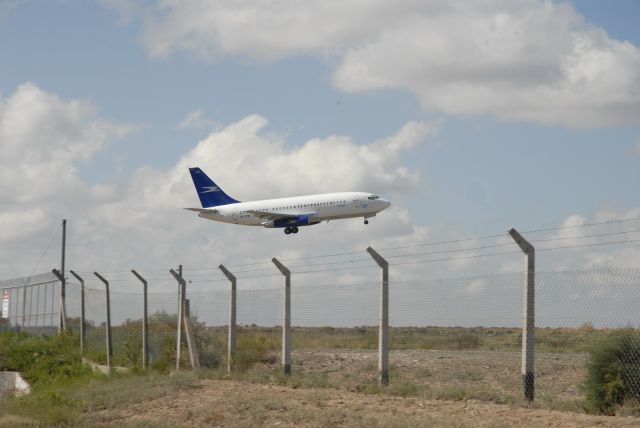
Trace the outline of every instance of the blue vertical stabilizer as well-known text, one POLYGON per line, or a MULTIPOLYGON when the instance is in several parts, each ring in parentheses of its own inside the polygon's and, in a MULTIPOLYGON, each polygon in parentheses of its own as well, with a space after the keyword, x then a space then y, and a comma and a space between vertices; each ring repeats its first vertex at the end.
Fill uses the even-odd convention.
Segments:
POLYGON ((234 199, 229 196, 220 188, 198 167, 189 168, 189 170, 195 187, 203 208, 213 207, 223 205, 238 203, 239 201, 234 199))

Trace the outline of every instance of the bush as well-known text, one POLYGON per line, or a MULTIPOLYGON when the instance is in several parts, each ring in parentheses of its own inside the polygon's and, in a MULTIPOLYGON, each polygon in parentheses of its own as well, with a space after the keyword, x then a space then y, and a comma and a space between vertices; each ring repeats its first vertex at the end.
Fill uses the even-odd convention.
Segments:
POLYGON ((76 335, 67 334, 52 336, 33 336, 22 333, 1 333, 0 338, 0 370, 20 371, 28 381, 34 384, 48 383, 89 374, 91 370, 82 364, 78 345, 79 339, 76 335))
POLYGON ((241 371, 247 370, 257 363, 262 363, 271 364, 276 363, 272 353, 280 347, 280 341, 272 334, 255 331, 244 331, 240 330, 237 339, 237 343, 236 352, 233 363, 234 369, 241 371))
POLYGON ((626 329, 614 333, 597 344, 590 352, 590 356, 587 366, 588 375, 585 384, 587 392, 587 410, 592 413, 613 414, 626 402, 635 402, 636 407, 640 399, 640 332, 630 329, 626 329))

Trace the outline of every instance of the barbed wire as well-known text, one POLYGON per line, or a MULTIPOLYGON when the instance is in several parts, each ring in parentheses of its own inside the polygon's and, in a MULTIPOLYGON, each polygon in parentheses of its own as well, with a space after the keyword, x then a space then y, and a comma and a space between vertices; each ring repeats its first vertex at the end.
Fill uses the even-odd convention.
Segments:
MULTIPOLYGON (((503 233, 456 239, 421 243, 399 246, 378 248, 377 251, 387 251, 459 243, 504 237, 509 238, 508 234, 503 233)), ((441 254, 458 253, 510 246, 514 244, 509 242, 465 248, 449 249, 415 253, 385 255, 385 258, 395 258, 441 254)), ((640 220, 640 218, 627 218, 576 225, 563 226, 525 230, 521 234, 526 234, 592 227, 604 225, 628 223, 640 220)), ((183 268, 183 276, 195 278, 207 278, 219 275, 218 281, 225 281, 218 267, 183 268), (185 273, 201 271, 206 273, 184 275, 185 273)), ((562 237, 533 239, 529 242, 551 242, 567 240, 621 235, 640 232, 640 228, 635 230, 620 231, 569 237, 562 237)), ((350 255, 366 254, 365 250, 342 252, 302 257, 280 258, 282 262, 294 262, 324 258, 340 257, 350 255)), ((336 266, 347 264, 370 262, 371 258, 367 258, 321 262, 317 263, 294 264, 291 268, 315 267, 324 266, 336 266)), ((248 269, 233 272, 235 274, 251 273, 272 270, 272 266, 266 267, 272 263, 269 259, 268 261, 226 265, 228 268, 266 265, 264 268, 248 269)), ((467 256, 451 258, 443 258, 432 260, 422 260, 425 262, 484 257, 517 253, 518 251, 484 254, 476 254, 467 256)), ((116 274, 116 278, 109 281, 126 282, 130 280, 119 275, 131 274, 131 270, 107 270, 99 273, 111 275, 116 274)), ((548 251, 554 249, 576 248, 599 245, 613 245, 617 243, 599 243, 543 249, 539 251, 548 251)), ((147 273, 169 272, 165 269, 136 269, 141 274, 147 273)), ((331 270, 362 269, 376 266, 352 266, 350 267, 333 268, 331 270)), ((173 279, 153 276, 145 279, 156 281, 170 281, 173 279)), ((307 273, 324 272, 328 270, 316 270, 312 271, 297 271, 297 273, 307 273)), ((93 271, 77 271, 81 274, 93 276, 93 271)), ((242 278, 254 278, 272 275, 260 275, 258 276, 246 276, 242 278)), ((636 242, 635 239, 621 242, 636 242)), ((413 262, 402 262, 400 264, 417 263, 413 262)))
MULTIPOLYGON (((509 246, 514 246, 513 242, 507 243, 486 245, 468 248, 441 250, 426 252, 391 255, 385 255, 385 258, 390 259, 405 257, 439 254, 457 253, 462 252, 504 247, 509 246)), ((596 237, 614 236, 632 233, 640 232, 640 229, 633 230, 595 234, 576 236, 531 240, 532 243, 539 242, 550 242, 577 239, 584 239, 596 237)), ((291 268, 296 268, 314 266, 326 266, 366 262, 372 262, 372 258, 368 257, 367 258, 325 262, 317 263, 308 263, 299 265, 289 266, 291 268)), ((236 271, 233 274, 240 274, 244 273, 265 271, 272 270, 273 266, 269 267, 236 271)), ((205 277, 210 274, 193 274, 189 276, 201 277, 205 277)), ((517 253, 518 251, 506 252, 497 253, 498 255, 517 253)), ((443 261, 448 259, 442 259, 443 261)))

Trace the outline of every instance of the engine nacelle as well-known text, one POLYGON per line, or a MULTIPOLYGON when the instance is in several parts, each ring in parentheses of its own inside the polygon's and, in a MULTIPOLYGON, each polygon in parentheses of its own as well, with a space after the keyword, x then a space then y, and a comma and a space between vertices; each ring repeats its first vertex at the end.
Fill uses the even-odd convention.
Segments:
POLYGON ((277 220, 272 220, 263 222, 262 225, 267 228, 278 228, 293 227, 313 225, 320 223, 320 220, 315 220, 309 215, 301 215, 296 218, 285 219, 277 220))

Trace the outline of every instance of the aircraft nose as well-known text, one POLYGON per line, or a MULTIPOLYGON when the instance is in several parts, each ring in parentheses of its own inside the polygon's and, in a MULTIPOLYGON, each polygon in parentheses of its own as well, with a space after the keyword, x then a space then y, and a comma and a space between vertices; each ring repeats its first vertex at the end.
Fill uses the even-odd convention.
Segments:
POLYGON ((385 199, 381 198, 379 200, 383 205, 384 208, 390 207, 391 203, 385 199))

